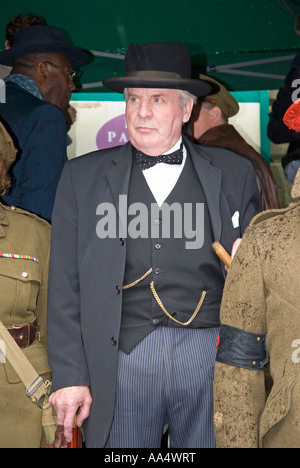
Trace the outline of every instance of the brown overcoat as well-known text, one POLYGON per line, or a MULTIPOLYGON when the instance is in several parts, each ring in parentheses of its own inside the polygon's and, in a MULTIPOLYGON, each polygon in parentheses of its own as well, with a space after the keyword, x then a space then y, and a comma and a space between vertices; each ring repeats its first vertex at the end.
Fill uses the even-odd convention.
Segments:
POLYGON ((275 179, 269 166, 262 156, 250 145, 245 140, 238 132, 233 125, 227 124, 223 124, 209 129, 197 140, 199 144, 204 145, 222 147, 230 150, 249 160, 252 164, 256 173, 258 183, 260 190, 260 211, 271 209, 279 209, 280 205, 278 197, 278 191, 275 179))
POLYGON ((300 203, 297 202, 282 210, 273 210, 260 214, 254 218, 244 237, 230 268, 224 291, 221 312, 221 323, 256 334, 266 334, 266 345, 269 356, 269 362, 264 371, 250 370, 219 362, 216 363, 214 387, 214 398, 215 412, 214 419, 217 444, 219 448, 237 447, 241 448, 300 447, 300 415, 299 411, 300 397, 300 297, 299 281, 300 261, 300 203), (269 394, 270 378, 272 387, 269 394))

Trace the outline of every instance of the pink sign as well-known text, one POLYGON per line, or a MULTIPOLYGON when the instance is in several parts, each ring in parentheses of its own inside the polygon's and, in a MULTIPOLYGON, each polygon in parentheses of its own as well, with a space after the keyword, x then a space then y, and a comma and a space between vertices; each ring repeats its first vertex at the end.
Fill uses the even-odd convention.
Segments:
POLYGON ((99 130, 96 137, 96 143, 98 149, 103 149, 121 145, 127 143, 129 139, 127 127, 126 123, 125 114, 116 117, 106 122, 99 130))

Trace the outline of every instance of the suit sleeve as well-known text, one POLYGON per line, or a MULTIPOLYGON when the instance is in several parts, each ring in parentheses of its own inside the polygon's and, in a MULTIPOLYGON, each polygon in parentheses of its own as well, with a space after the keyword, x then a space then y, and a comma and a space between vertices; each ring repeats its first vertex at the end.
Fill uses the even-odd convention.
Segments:
POLYGON ((80 292, 77 255, 78 210, 69 167, 69 162, 65 167, 59 184, 53 213, 52 228, 50 266, 48 300, 48 349, 49 363, 53 371, 53 378, 52 391, 65 387, 85 385, 90 386, 89 375, 82 339, 81 330, 80 292))
MULTIPOLYGON (((216 362, 214 385, 214 408, 215 412, 214 419, 216 439, 218 448, 258 448, 259 420, 265 401, 265 380, 264 371, 244 368, 222 362, 216 362)), ((230 268, 225 286, 221 309, 221 324, 254 334, 266 334, 265 313, 265 292, 263 274, 255 238, 251 234, 254 228, 249 228, 246 233, 230 268)), ((229 349, 234 355, 235 349, 229 349)), ((244 348, 244 341, 240 345, 244 348)), ((232 347, 230 342, 228 347, 232 347)))
POLYGON ((47 305, 48 283, 49 268, 50 246, 50 232, 48 237, 45 236, 45 241, 43 238, 43 244, 45 248, 45 256, 43 260, 43 268, 40 289, 38 294, 37 303, 36 315, 38 319, 40 326, 40 341, 47 350, 47 328, 46 324, 47 316, 47 305), (47 243, 47 249, 46 246, 46 241, 47 243))

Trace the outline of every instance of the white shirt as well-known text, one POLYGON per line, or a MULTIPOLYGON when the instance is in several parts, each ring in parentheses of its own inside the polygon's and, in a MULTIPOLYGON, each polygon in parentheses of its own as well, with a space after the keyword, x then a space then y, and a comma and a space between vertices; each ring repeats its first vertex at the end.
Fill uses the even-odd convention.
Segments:
MULTIPOLYGON (((181 165, 174 164, 158 163, 152 167, 142 171, 144 176, 151 191, 158 205, 161 206, 164 202, 175 186, 179 178, 184 167, 187 155, 186 147, 183 147, 183 160, 181 165)), ((181 136, 177 143, 168 151, 162 154, 168 154, 179 149, 182 141, 182 137, 181 136)))

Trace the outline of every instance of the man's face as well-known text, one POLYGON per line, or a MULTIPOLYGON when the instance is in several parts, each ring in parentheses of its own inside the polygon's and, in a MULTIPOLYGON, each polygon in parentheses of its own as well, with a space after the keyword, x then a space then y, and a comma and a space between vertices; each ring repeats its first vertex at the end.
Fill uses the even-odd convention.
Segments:
POLYGON ((75 88, 75 86, 68 72, 72 70, 72 66, 70 60, 66 57, 59 54, 50 54, 49 59, 43 62, 47 69, 47 80, 44 80, 42 87, 41 92, 45 100, 58 107, 61 109, 65 109, 69 104, 71 93, 75 88))
POLYGON ((126 103, 126 117, 130 141, 139 150, 150 156, 157 156, 173 147, 180 137, 183 123, 189 120, 192 107, 192 100, 189 100, 185 107, 180 106, 180 95, 179 90, 165 89, 129 88, 126 103))

